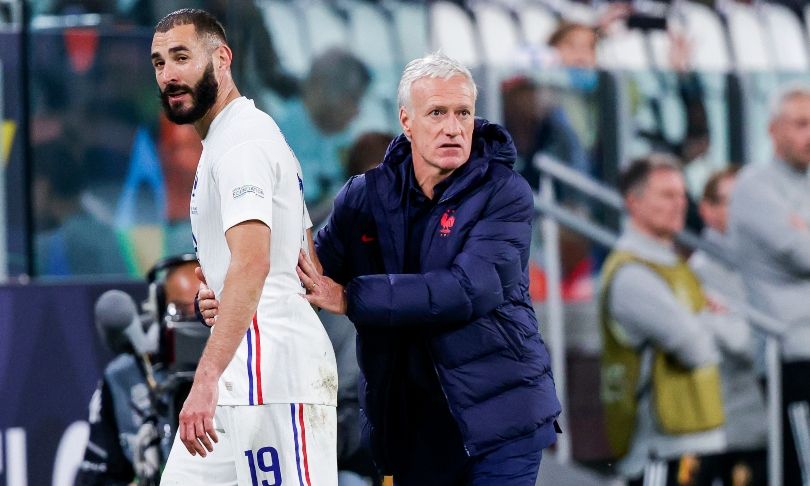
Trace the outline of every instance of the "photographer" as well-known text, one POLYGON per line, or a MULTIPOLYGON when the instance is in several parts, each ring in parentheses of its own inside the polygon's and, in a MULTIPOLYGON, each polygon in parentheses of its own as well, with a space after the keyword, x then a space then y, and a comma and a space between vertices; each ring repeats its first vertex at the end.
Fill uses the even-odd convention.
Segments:
POLYGON ((174 338, 166 338, 167 322, 197 321, 194 312, 194 299, 199 283, 194 272, 198 265, 195 256, 187 254, 168 258, 158 263, 148 274, 150 284, 148 301, 144 305, 145 314, 139 315, 131 298, 121 291, 110 291, 101 296, 95 305, 96 325, 103 341, 116 355, 104 370, 103 377, 90 402, 90 438, 76 480, 76 486, 140 484, 144 485, 158 484, 160 470, 172 438, 174 419, 168 419, 172 404, 177 401, 176 389, 168 385, 171 376, 169 364, 175 360, 174 338))

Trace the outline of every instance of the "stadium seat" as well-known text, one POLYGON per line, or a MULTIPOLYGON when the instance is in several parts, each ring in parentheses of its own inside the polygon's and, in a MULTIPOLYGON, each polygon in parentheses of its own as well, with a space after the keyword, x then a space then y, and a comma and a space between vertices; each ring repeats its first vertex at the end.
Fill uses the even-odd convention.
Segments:
POLYGON ((402 61, 406 63, 412 60, 423 56, 431 50, 429 37, 428 16, 427 8, 422 3, 403 1, 393 1, 385 5, 391 13, 399 44, 400 53, 402 61))
POLYGON ((457 60, 472 70, 481 66, 482 61, 479 55, 480 50, 472 20, 468 14, 456 4, 440 0, 430 5, 431 42, 435 49, 440 49, 447 55, 457 60))
POLYGON ((512 59, 522 43, 521 37, 516 24, 509 11, 494 2, 478 2, 473 5, 473 9, 486 63, 491 66, 508 67, 512 65, 512 59))
POLYGON ((694 69, 715 72, 728 72, 732 66, 729 50, 722 23, 715 11, 704 5, 688 1, 677 4, 676 10, 670 18, 677 16, 684 20, 683 30, 694 48, 692 54, 692 65, 694 69))
POLYGON ((774 67, 768 47, 769 43, 764 27, 760 22, 756 10, 752 7, 736 3, 729 3, 724 10, 727 23, 732 52, 734 53, 735 65, 739 71, 766 71, 774 67))
POLYGON ((534 46, 541 45, 546 45, 550 36, 553 32, 557 25, 558 21, 554 14, 546 8, 537 4, 527 4, 515 10, 525 39, 529 44, 534 46))
POLYGON ((301 77, 305 76, 309 69, 311 58, 309 46, 303 31, 304 27, 300 21, 300 16, 293 6, 289 3, 277 0, 267 0, 257 3, 269 31, 276 46, 276 51, 284 67, 291 73, 301 77))
POLYGON ((597 61, 600 67, 607 69, 632 70, 647 70, 652 66, 647 52, 646 41, 643 31, 636 29, 625 29, 604 38, 599 42, 597 52, 597 61))
POLYGON ((348 25, 335 9, 328 4, 316 1, 305 5, 300 5, 300 11, 306 23, 306 31, 313 58, 331 47, 349 48, 349 38, 348 25))
POLYGON ((396 46, 392 26, 386 13, 379 7, 366 1, 350 0, 342 4, 348 16, 350 47, 352 51, 372 72, 372 85, 370 90, 371 94, 386 102, 390 102, 394 99, 401 70, 403 65, 396 46))
POLYGON ((807 70, 810 65, 808 61, 807 40, 798 17, 789 9, 780 5, 763 3, 758 10, 770 42, 768 45, 775 67, 780 70, 800 71, 807 70))

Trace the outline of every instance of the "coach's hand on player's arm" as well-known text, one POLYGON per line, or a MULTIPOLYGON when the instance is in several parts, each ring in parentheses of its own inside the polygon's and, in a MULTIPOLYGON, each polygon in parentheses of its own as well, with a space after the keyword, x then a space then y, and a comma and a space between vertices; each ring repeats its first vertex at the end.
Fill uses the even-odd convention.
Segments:
POLYGON ((205 325, 212 327, 215 323, 219 305, 219 301, 216 300, 214 291, 207 286, 207 282, 201 268, 196 266, 195 273, 200 282, 196 299, 197 309, 205 325))
POLYGON ((321 308, 336 314, 346 314, 347 310, 347 301, 343 286, 337 283, 329 277, 322 275, 320 271, 316 268, 305 253, 302 250, 299 254, 297 270, 298 275, 307 292, 303 297, 314 306, 321 308))

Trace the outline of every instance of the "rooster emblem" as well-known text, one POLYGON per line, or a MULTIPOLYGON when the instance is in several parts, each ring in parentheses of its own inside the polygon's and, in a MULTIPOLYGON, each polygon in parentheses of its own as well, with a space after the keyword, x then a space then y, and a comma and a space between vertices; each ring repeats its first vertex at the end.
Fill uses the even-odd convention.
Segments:
POLYGON ((442 216, 440 222, 441 228, 439 232, 441 237, 445 237, 449 235, 453 226, 455 222, 455 215, 454 217, 455 210, 446 210, 442 216))

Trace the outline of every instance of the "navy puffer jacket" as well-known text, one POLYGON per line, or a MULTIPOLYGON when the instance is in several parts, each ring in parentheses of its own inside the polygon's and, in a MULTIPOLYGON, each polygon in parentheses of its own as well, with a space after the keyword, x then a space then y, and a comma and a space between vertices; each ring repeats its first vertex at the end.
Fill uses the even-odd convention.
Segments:
POLYGON ((362 373, 361 408, 367 422, 364 431, 378 466, 385 473, 390 467, 390 443, 386 437, 391 389, 399 385, 391 379, 405 350, 401 336, 418 332, 426 336, 431 359, 469 455, 479 454, 550 425, 560 412, 547 351, 538 331, 538 325, 528 294, 528 262, 534 199, 526 181, 512 169, 516 154, 510 135, 500 126, 478 119, 475 124, 471 156, 461 173, 444 192, 429 217, 421 247, 421 274, 403 274, 406 214, 403 201, 412 162, 410 142, 402 134, 392 142, 381 165, 363 175, 350 178, 337 197, 329 221, 316 237, 317 252, 326 274, 347 287, 348 315, 358 330, 358 360, 362 373))

